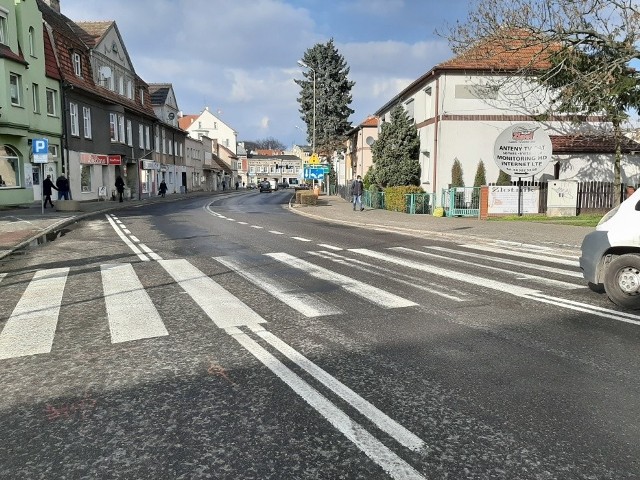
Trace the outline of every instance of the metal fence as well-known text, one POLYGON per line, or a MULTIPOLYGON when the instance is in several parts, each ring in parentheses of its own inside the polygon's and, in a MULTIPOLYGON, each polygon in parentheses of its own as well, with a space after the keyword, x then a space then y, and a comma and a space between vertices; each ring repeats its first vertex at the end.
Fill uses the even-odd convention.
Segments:
POLYGON ((451 217, 457 216, 466 217, 478 217, 480 213, 480 187, 454 187, 456 188, 444 189, 442 191, 441 204, 444 209, 446 216, 451 217))

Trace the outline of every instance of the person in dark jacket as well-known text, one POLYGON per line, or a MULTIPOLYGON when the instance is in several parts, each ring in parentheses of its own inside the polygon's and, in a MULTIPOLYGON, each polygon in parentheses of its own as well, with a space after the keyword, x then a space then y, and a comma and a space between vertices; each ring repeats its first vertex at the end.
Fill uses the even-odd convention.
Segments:
POLYGON ((124 181, 121 176, 117 176, 115 183, 115 186, 119 196, 119 202, 123 202, 124 188, 125 185, 124 181))
POLYGON ((167 191, 167 186, 165 180, 163 179, 160 184, 159 189, 159 194, 164 198, 167 191))
POLYGON ((69 200, 69 189, 70 191, 69 181, 63 173, 56 179, 56 188, 58 191, 58 200, 62 200, 64 197, 64 200, 69 200))
POLYGON ((51 179, 51 175, 47 175, 46 179, 44 180, 42 188, 43 188, 44 204, 44 208, 47 208, 47 204, 48 202, 53 209, 54 206, 51 199, 52 189, 58 190, 51 179))
POLYGON ((360 206, 360 211, 364 211, 364 207, 362 203, 362 195, 364 191, 364 185, 359 174, 356 179, 352 181, 351 189, 353 208, 354 212, 356 209, 356 205, 359 204, 360 206))

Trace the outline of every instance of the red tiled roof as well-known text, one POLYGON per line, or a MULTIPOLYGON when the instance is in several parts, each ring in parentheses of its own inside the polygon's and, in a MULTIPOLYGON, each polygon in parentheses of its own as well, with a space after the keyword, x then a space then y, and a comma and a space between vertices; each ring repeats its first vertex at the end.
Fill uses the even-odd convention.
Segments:
POLYGON ((73 22, 72 27, 78 36, 89 46, 94 47, 98 44, 107 31, 114 23, 114 21, 100 21, 96 22, 73 22))
POLYGON ((359 125, 362 127, 377 127, 378 125, 379 120, 377 117, 373 116, 369 116, 359 125))
MULTIPOLYGON (((611 135, 550 135, 554 154, 565 153, 615 153, 615 138, 611 135)), ((622 137, 622 153, 628 153, 633 151, 640 152, 640 144, 627 137, 622 137)))
POLYGON ((178 122, 181 129, 186 130, 187 130, 199 115, 186 115, 179 118, 178 122))
POLYGON ((58 80, 62 79, 58 66, 58 64, 52 43, 52 40, 50 36, 50 33, 46 25, 43 22, 44 53, 45 57, 45 73, 47 77, 58 80))
POLYGON ((28 65, 28 62, 24 58, 21 53, 19 54, 14 53, 7 45, 0 44, 0 58, 3 58, 15 61, 24 65, 28 65))

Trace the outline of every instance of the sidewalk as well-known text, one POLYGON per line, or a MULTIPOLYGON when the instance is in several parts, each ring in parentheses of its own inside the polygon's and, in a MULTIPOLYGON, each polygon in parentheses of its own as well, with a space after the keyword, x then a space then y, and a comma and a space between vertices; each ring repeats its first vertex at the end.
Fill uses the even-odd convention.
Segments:
POLYGON ((595 228, 528 222, 491 221, 462 217, 434 217, 430 215, 414 215, 367 208, 363 211, 353 211, 352 204, 337 196, 320 196, 318 206, 309 206, 291 205, 295 212, 308 217, 331 222, 395 232, 425 238, 441 238, 464 243, 494 242, 498 241, 527 246, 532 249, 541 248, 549 248, 566 251, 567 254, 578 255, 583 238, 595 228))
MULTIPOLYGON (((551 248, 564 251, 577 256, 583 237, 594 228, 545 224, 533 222, 516 222, 484 221, 473 218, 439 218, 428 215, 411 215, 383 210, 368 209, 353 212, 352 205, 340 197, 322 195, 317 206, 290 205, 290 210, 298 214, 325 221, 393 232, 426 238, 442 238, 458 242, 473 243, 503 241, 535 248, 551 248)), ((64 212, 49 208, 42 213, 39 202, 22 208, 0 209, 0 260, 16 250, 22 248, 51 232, 87 217, 115 210, 153 203, 183 200, 200 196, 212 196, 223 192, 194 192, 194 193, 170 195, 164 198, 158 197, 126 201, 122 203, 110 201, 82 203, 82 212, 64 212)))

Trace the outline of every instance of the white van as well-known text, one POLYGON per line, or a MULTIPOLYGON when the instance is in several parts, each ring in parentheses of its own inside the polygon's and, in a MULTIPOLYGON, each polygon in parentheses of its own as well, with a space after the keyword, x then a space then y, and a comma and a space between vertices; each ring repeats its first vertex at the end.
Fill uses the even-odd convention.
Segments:
POLYGON ((640 188, 617 207, 607 213, 601 220, 594 231, 585 236, 581 248, 580 267, 591 289, 595 291, 605 291, 610 299, 615 303, 620 306, 632 309, 640 309, 640 188))

